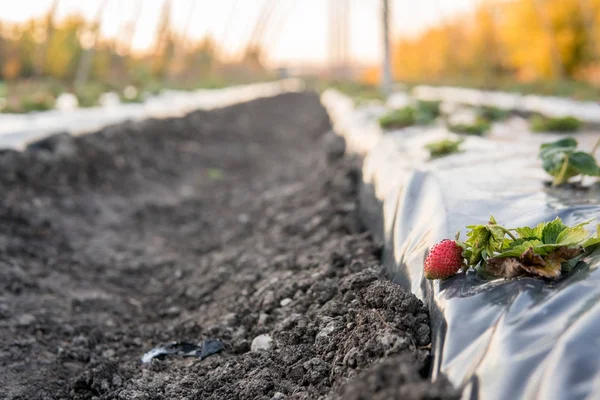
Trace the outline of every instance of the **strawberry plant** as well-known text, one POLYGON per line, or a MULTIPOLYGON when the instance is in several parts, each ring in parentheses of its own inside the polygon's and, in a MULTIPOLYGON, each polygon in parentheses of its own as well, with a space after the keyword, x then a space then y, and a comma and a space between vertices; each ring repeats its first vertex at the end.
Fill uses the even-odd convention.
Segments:
POLYGON ((418 100, 416 106, 417 110, 420 110, 421 113, 428 114, 434 119, 441 115, 441 109, 440 111, 441 101, 434 101, 418 100))
POLYGON ((432 158, 441 157, 454 153, 458 152, 460 145, 465 141, 461 139, 457 140, 445 139, 429 143, 424 146, 429 151, 432 158))
POLYGON ((440 109, 439 102, 434 102, 418 101, 415 106, 408 106, 388 112, 379 119, 380 126, 385 129, 399 129, 414 125, 427 125, 433 123, 440 113, 440 109))
POLYGON ((41 93, 36 93, 30 97, 26 97, 22 100, 21 105, 25 112, 38 111, 44 111, 49 110, 54 108, 55 104, 55 99, 53 95, 49 93, 43 93, 39 92, 41 93))
POLYGON ((458 124, 448 124, 448 129, 453 132, 456 133, 481 136, 491 128, 490 122, 486 118, 479 117, 471 124, 466 124, 462 123, 458 124))
POLYGON ((483 106, 478 109, 478 114, 480 117, 489 121, 498 121, 503 120, 507 118, 509 114, 507 111, 497 107, 489 106, 483 106))
POLYGON ((424 266, 425 276, 429 279, 443 279, 456 273, 461 268, 465 269, 474 268, 486 275, 509 278, 520 276, 534 276, 546 278, 558 278, 562 273, 569 272, 584 255, 588 254, 600 244, 600 223, 595 235, 591 235, 585 228, 589 221, 570 227, 564 224, 559 217, 550 222, 543 222, 534 227, 507 228, 500 226, 492 216, 488 224, 467 226, 468 230, 466 241, 460 241, 458 233, 456 240, 444 240, 431 249, 424 266), (459 258, 457 248, 461 249, 459 258))
POLYGON ((577 131, 581 126, 581 121, 573 117, 564 117, 554 118, 544 117, 539 115, 535 115, 531 117, 530 122, 531 130, 534 132, 552 132, 565 133, 577 131))
POLYGON ((543 167, 550 175, 554 177, 553 185, 560 185, 568 182, 569 179, 579 175, 596 176, 600 176, 600 169, 593 155, 600 144, 599 140, 591 154, 581 151, 577 151, 577 141, 573 138, 569 137, 550 143, 541 144, 540 148, 539 157, 542 159, 543 167))
POLYGON ((416 122, 414 110, 412 107, 408 106, 403 108, 391 111, 384 115, 379 119, 379 123, 382 128, 387 129, 398 129, 403 128, 414 125, 416 122))

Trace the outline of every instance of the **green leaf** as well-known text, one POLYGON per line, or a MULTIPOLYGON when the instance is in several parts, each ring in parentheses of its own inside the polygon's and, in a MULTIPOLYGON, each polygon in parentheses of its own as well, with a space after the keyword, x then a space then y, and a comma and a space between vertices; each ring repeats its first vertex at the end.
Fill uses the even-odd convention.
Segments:
POLYGON ((582 245, 585 249, 586 248, 593 246, 600 243, 600 223, 598 223, 596 229, 596 235, 587 239, 582 245))
POLYGON ((584 228, 593 220, 589 220, 581 223, 577 225, 572 227, 568 227, 559 234, 557 238, 556 243, 564 246, 576 245, 580 245, 590 237, 590 233, 584 228))
POLYGON ((465 243, 470 249, 470 255, 467 257, 469 265, 477 265, 482 259, 482 253, 488 242, 491 236, 489 229, 484 225, 472 225, 466 227, 472 230, 466 233, 467 239, 465 243))
POLYGON ((562 133, 577 131, 581 125, 581 121, 573 117, 555 117, 557 118, 544 117, 540 115, 535 115, 530 118, 531 128, 532 132, 564 132, 562 133))
POLYGON ((585 175, 592 176, 596 176, 600 175, 600 169, 597 164, 595 158, 591 155, 587 153, 579 151, 580 152, 575 152, 569 156, 569 161, 571 166, 576 169, 581 173, 585 175))
POLYGON ((577 147, 578 143, 576 139, 572 137, 567 137, 554 142, 542 144, 539 148, 543 151, 547 151, 550 150, 559 149, 562 151, 570 149, 574 149, 577 147))
POLYGON ((424 147, 429 151, 432 158, 439 157, 457 152, 459 151, 459 146, 462 144, 463 140, 457 140, 444 139, 437 141, 428 143, 424 147))
POLYGON ((467 238, 466 242, 477 247, 482 246, 488 241, 491 234, 487 226, 483 225, 471 225, 466 227, 471 230, 466 234, 467 238))
POLYGON ((593 155, 582 151, 576 151, 577 141, 573 138, 566 138, 551 143, 541 144, 539 156, 542 160, 542 165, 545 171, 556 178, 553 184, 561 184, 565 183, 571 178, 580 174, 592 176, 600 176, 600 169, 593 155))
MULTIPOLYGON (((519 257, 526 251, 531 247, 535 253, 540 255, 544 255, 537 251, 543 243, 539 240, 526 240, 521 243, 516 244, 508 250, 504 251, 499 254, 495 256, 495 258, 510 257, 519 257)), ((541 252, 547 254, 547 252, 543 251, 541 252)))
POLYGON ((543 144, 540 146, 540 150, 539 157, 543 160, 551 160, 557 158, 554 162, 558 162, 563 159, 565 154, 570 154, 575 151, 577 145, 577 141, 572 138, 567 138, 555 142, 543 144))
POLYGON ((579 244, 583 242, 588 239, 590 235, 588 231, 583 227, 574 227, 572 228, 568 228, 560 233, 557 238, 556 243, 566 246, 572 245, 579 244))
POLYGON ((529 242, 533 240, 538 240, 540 239, 530 238, 520 238, 516 240, 509 239, 505 239, 504 244, 502 251, 504 251, 512 249, 526 242, 529 242))
POLYGON ((557 239, 560 233, 566 229, 567 229, 567 226, 563 224, 562 220, 558 217, 551 222, 547 223, 542 230, 541 239, 544 244, 552 244, 557 243, 557 239))
POLYGON ((600 237, 596 236, 597 237, 593 237, 589 238, 585 241, 582 244, 583 247, 586 248, 593 246, 594 246, 600 243, 600 237))
POLYGON ((534 237, 535 237, 541 240, 542 238, 542 234, 545 227, 548 223, 546 222, 540 222, 534 229, 534 233, 535 231, 534 237))
POLYGON ((541 237, 538 237, 536 233, 535 229, 528 227, 519 227, 521 228, 516 228, 515 230, 521 238, 536 238, 541 239, 541 237))

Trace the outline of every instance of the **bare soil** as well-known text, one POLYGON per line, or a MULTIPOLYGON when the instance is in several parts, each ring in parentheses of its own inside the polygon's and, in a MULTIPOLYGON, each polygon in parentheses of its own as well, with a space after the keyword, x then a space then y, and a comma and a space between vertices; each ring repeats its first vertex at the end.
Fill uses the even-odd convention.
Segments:
POLYGON ((182 118, 119 124, 85 136, 56 135, 32 145, 25 152, 1 151, 0 165, 0 399, 393 399, 450 399, 459 396, 445 381, 428 382, 430 331, 427 309, 411 294, 385 279, 379 259, 380 250, 357 222, 357 186, 360 181, 359 161, 343 156, 343 140, 330 133, 329 119, 314 93, 296 93, 258 100, 210 112, 196 111, 182 118), (174 341, 200 342, 205 339, 221 340, 224 350, 203 360, 172 356, 142 365, 141 356, 157 345, 174 341), (265 349, 252 351, 252 341, 263 333, 272 339, 265 349))

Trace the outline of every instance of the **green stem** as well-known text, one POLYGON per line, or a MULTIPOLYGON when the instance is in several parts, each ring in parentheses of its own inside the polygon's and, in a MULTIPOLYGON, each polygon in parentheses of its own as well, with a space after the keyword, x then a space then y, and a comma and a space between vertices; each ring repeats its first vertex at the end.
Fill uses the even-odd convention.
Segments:
POLYGON ((498 224, 494 224, 496 225, 491 225, 499 228, 513 240, 516 241, 517 239, 510 231, 510 229, 508 229, 498 224))
POLYGON ((515 241, 518 239, 509 231, 511 230, 505 229, 507 228, 502 228, 505 233, 513 240, 515 241))
POLYGON ((565 158, 558 176, 555 178, 552 184, 553 187, 561 184, 564 183, 564 178, 566 174, 568 168, 569 160, 569 156, 565 154, 565 158))

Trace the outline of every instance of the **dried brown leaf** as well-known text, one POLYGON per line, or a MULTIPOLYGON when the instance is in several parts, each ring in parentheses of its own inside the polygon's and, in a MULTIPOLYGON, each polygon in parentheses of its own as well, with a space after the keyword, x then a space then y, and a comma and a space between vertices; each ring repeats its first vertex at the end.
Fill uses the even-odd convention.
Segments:
POLYGON ((491 258, 487 260, 487 270, 494 275, 509 278, 517 277, 523 275, 525 272, 524 265, 515 257, 506 257, 504 258, 491 258))
POLYGON ((539 255, 535 254, 533 247, 529 247, 526 251, 522 253, 520 257, 520 261, 525 265, 532 266, 538 266, 545 267, 546 263, 543 258, 539 255))

